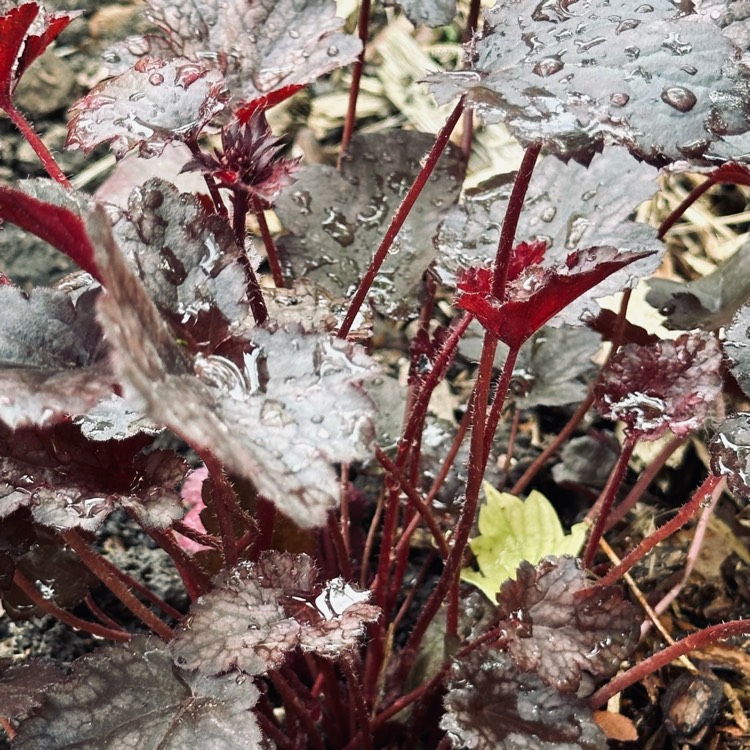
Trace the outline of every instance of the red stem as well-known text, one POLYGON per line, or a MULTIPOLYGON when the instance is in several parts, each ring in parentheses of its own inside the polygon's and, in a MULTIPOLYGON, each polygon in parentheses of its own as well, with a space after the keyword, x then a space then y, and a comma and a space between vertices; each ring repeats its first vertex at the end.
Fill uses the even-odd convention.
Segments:
POLYGON ((252 195, 250 199, 253 212, 257 220, 263 241, 275 286, 278 288, 283 288, 285 283, 275 244, 269 229, 262 204, 256 196, 252 195))
POLYGON ((541 150, 541 143, 531 145, 527 148, 515 179, 504 218, 493 271, 492 296, 500 301, 504 298, 508 272, 517 230, 518 223, 535 165, 541 150))
MULTIPOLYGON (((171 640, 173 633, 171 629, 138 599, 131 592, 128 586, 120 579, 119 575, 125 575, 108 561, 90 548, 77 531, 70 529, 59 532, 67 545, 73 549, 81 560, 92 573, 103 582, 112 593, 139 619, 156 634, 166 641, 171 640)), ((177 613, 179 619, 181 614, 177 613)))
POLYGON ((599 542, 603 535, 611 508, 625 475, 631 457, 637 441, 635 436, 627 435, 620 454, 600 497, 590 512, 590 516, 598 511, 594 524, 590 532, 582 559, 584 568, 590 568, 598 548, 599 542))
POLYGON ((711 495, 718 484, 724 479, 711 474, 704 481, 688 502, 682 506, 675 516, 644 539, 614 567, 597 582, 603 586, 611 584, 618 580, 660 542, 684 526, 701 508, 707 497, 710 499, 711 495))
POLYGON ((434 169, 446 146, 464 107, 463 97, 458 103, 437 136, 435 141, 412 185, 397 210, 377 250, 352 299, 337 336, 343 339, 347 337, 372 284, 384 261, 393 242, 434 169))
POLYGON ((14 583, 36 606, 65 624, 76 629, 98 637, 121 642, 130 641, 131 635, 122 629, 116 629, 108 627, 82 619, 59 607, 44 597, 41 593, 24 575, 20 570, 16 568, 13 579, 14 583))
POLYGON ((33 149, 50 177, 65 187, 70 189, 72 186, 47 147, 23 115, 10 100, 2 102, 2 107, 10 119, 33 149))
POLYGON ((357 102, 363 70, 368 36, 370 10, 371 0, 361 0, 358 22, 358 35, 363 47, 352 67, 352 80, 349 92, 349 99, 337 167, 340 171, 342 158, 351 140, 355 128, 357 102))
POLYGON ((633 667, 618 675, 592 695, 588 701, 590 707, 595 710, 606 704, 610 698, 675 660, 693 650, 704 648, 718 641, 732 637, 750 634, 750 620, 745 619, 715 625, 696 632, 689 635, 639 663, 633 667))

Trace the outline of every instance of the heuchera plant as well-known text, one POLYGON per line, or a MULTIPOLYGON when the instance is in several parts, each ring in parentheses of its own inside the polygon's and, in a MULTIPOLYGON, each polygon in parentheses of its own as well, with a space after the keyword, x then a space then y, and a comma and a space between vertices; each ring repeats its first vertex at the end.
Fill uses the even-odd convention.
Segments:
MULTIPOLYGON (((689 651, 750 630, 748 620, 713 625, 637 660, 643 614, 622 585, 627 571, 728 487, 748 497, 750 413, 722 414, 727 368, 750 395, 750 309, 744 306, 722 339, 708 327, 662 341, 627 321, 628 290, 618 316, 601 311, 596 300, 648 277, 661 262, 663 235, 707 187, 696 189, 657 230, 633 219, 636 206, 656 193, 659 169, 704 171, 708 183, 747 183, 750 73, 738 44, 743 37, 720 3, 623 0, 509 0, 479 16, 479 2, 471 2, 464 69, 427 76, 438 102, 458 101, 437 136, 403 130, 355 135, 355 113, 371 4, 362 2, 357 35, 345 33, 332 0, 146 1, 156 33, 126 40, 106 53, 112 74, 70 109, 67 147, 88 151, 107 143, 118 159, 134 151, 155 161, 175 141, 191 151, 182 169, 202 176, 206 194, 186 194, 161 177, 134 187, 125 208, 77 191, 13 101, 18 80, 76 15, 21 0, 0 0, 0 106, 36 152, 49 177, 0 186, 0 216, 69 255, 82 271, 55 287, 24 291, 0 275, 0 590, 6 608, 32 616, 48 615, 109 643, 67 665, 32 659, 0 673, 0 717, 13 746, 22 750, 82 747, 343 749, 396 747, 561 750, 606 748, 609 724, 601 718, 607 700, 689 651), (601 555, 603 536, 639 498, 638 492, 616 505, 636 446, 669 435, 678 443, 723 417, 711 430, 711 472, 675 516, 617 562, 601 555), (520 501, 544 464, 563 448, 590 409, 625 429, 609 478, 589 511, 582 555, 545 556, 534 535, 548 527, 557 547, 566 538, 548 503, 520 501), (338 166, 305 165, 286 157, 265 113, 320 77, 352 64, 350 104, 338 166), (504 407, 571 406, 580 401, 566 426, 509 489, 502 530, 497 510, 478 516, 483 479, 496 477, 499 456, 512 457, 515 432, 500 431, 504 407), (138 526, 170 557, 185 589, 183 605, 172 604, 117 566, 100 545, 103 524, 138 526), (473 115, 504 125, 526 150, 519 170, 463 191, 473 115), (473 383, 459 426, 442 424, 430 411, 432 395, 456 368, 472 330, 482 341, 473 383), (412 333, 407 389, 389 373, 373 329, 387 320, 412 333), (593 377, 590 358, 603 338, 610 345, 605 363, 593 377), (461 117, 466 124, 461 148, 449 141, 461 117), (282 231, 272 232, 265 213, 274 210, 282 231), (247 230, 258 227, 260 256, 247 230)), ((455 2, 398 3, 417 23, 449 24, 455 2)), ((581 549, 581 525, 564 549, 581 549)), ((653 477, 669 453, 646 470, 653 477)))

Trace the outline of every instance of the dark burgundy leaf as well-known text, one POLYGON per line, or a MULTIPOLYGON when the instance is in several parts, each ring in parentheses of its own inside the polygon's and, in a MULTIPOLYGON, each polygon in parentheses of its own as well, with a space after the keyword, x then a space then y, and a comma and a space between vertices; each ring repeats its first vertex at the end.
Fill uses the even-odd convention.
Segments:
POLYGON ((236 116, 221 130, 222 150, 216 150, 215 156, 201 153, 183 167, 182 171, 198 170, 213 177, 220 186, 250 193, 271 206, 281 190, 293 183, 299 160, 280 159, 276 155, 283 145, 272 133, 262 110, 258 110, 242 123, 236 116))
POLYGON ((306 84, 331 71, 354 61, 362 48, 358 38, 339 32, 345 21, 337 16, 334 0, 280 0, 272 3, 248 2, 244 0, 204 0, 199 4, 175 6, 172 0, 148 0, 150 18, 167 36, 176 55, 195 60, 216 60, 224 75, 233 98, 248 101, 288 86, 306 84))
POLYGON ((401 8, 409 19, 415 26, 423 24, 432 27, 449 25, 456 15, 456 0, 384 0, 385 7, 395 5, 401 8))
MULTIPOLYGON (((289 234, 278 239, 278 248, 293 277, 312 278, 337 296, 348 297, 359 282, 394 213, 419 171, 420 160, 433 144, 433 136, 423 133, 400 131, 354 137, 339 173, 332 167, 316 165, 301 169, 296 184, 282 192, 275 209, 282 224, 289 234)), ((463 171, 463 157, 459 149, 450 147, 442 157, 391 248, 390 255, 373 283, 371 298, 379 311, 390 317, 405 317, 418 307, 417 293, 423 273, 436 256, 433 239, 447 207, 458 198, 463 171)))
POLYGON ((714 474, 727 477, 727 482, 732 492, 741 497, 750 497, 750 413, 740 412, 724 420, 717 428, 716 433, 709 445, 711 457, 711 468, 714 474))
POLYGON ((522 348, 514 369, 514 380, 522 397, 521 405, 525 408, 540 406, 557 407, 581 402, 588 392, 588 382, 596 368, 592 360, 600 345, 600 337, 586 328, 562 326, 558 328, 545 327, 531 337, 522 348))
POLYGON ((17 7, 7 7, 8 3, 3 3, 0 9, 3 14, 0 18, 0 107, 5 107, 10 103, 13 90, 25 71, 46 49, 80 12, 62 12, 49 14, 44 11, 40 3, 32 2, 13 3, 17 7))
POLYGON ((536 674, 519 670, 507 654, 498 651, 483 655, 474 651, 467 661, 453 663, 444 703, 446 710, 440 725, 448 734, 454 746, 474 750, 606 750, 607 744, 604 735, 592 720, 591 712, 584 701, 572 694, 563 694, 544 684, 536 674))
POLYGON ((19 190, 5 186, 0 186, 0 219, 6 220, 35 235, 65 254, 97 280, 101 280, 94 259, 94 252, 79 215, 68 208, 56 204, 55 199, 48 202, 39 199, 19 190))
POLYGON ((0 308, 3 312, 0 330, 0 421, 12 427, 53 424, 71 415, 80 415, 111 394, 116 382, 110 366, 100 327, 94 316, 94 301, 98 291, 84 292, 74 303, 71 296, 61 291, 38 288, 27 297, 15 287, 0 285, 0 308))
POLYGON ((624 421, 627 432, 647 440, 656 440, 670 430, 677 436, 685 436, 702 426, 722 388, 721 351, 716 338, 710 334, 685 334, 675 340, 664 340, 648 346, 629 344, 621 348, 610 360, 597 382, 595 390, 596 408, 606 418, 624 421))
POLYGON ((518 348, 571 302, 581 297, 606 278, 631 263, 645 257, 645 253, 621 253, 610 247, 590 248, 570 253, 564 264, 557 268, 538 265, 531 265, 516 279, 508 284, 505 298, 501 300, 495 298, 479 284, 476 291, 470 290, 470 285, 457 297, 456 304, 474 315, 486 329, 510 347, 518 348))
POLYGON ((129 198, 127 210, 115 222, 113 230, 120 246, 129 255, 151 298, 190 351, 212 354, 236 332, 239 324, 249 315, 245 275, 240 262, 241 249, 237 246, 231 228, 226 220, 207 211, 196 196, 179 192, 171 183, 155 178, 134 189, 129 198))
POLYGON ((187 748, 244 748, 258 750, 265 746, 261 732, 251 711, 259 696, 259 691, 250 680, 232 675, 217 678, 201 676, 176 668, 165 645, 155 637, 138 636, 128 643, 103 648, 73 662, 71 676, 52 687, 42 708, 20 725, 14 744, 19 750, 71 750, 75 748, 138 748, 142 750, 183 750, 187 748))
MULTIPOLYGON (((559 319, 575 325, 583 313, 597 313, 599 307, 591 300, 613 294, 633 285, 637 279, 651 274, 659 265, 663 249, 653 227, 631 220, 634 209, 658 190, 657 171, 648 165, 634 161, 624 148, 614 147, 594 157, 587 169, 574 162, 566 165, 553 158, 544 158, 533 173, 516 236, 519 241, 546 242, 546 264, 563 263, 571 251, 593 247, 613 247, 622 251, 647 252, 651 255, 612 275, 583 298, 575 301, 559 319)), ((496 255, 501 224, 506 211, 514 175, 504 175, 467 192, 464 203, 449 210, 438 234, 438 254, 435 266, 440 280, 453 287, 460 270, 479 265, 489 268, 496 255)), ((531 254, 529 262, 538 255, 531 254)))
POLYGON ((102 82, 72 107, 66 148, 73 149, 81 148, 87 153, 101 143, 109 142, 117 158, 121 158, 131 149, 138 146, 140 155, 145 157, 160 155, 168 141, 193 139, 216 114, 224 108, 226 100, 223 80, 219 71, 210 69, 202 64, 185 60, 163 60, 145 58, 136 62, 134 67, 118 76, 102 82))
POLYGON ((726 330, 723 347, 729 361, 731 371, 741 388, 746 394, 750 394, 750 304, 741 307, 734 318, 733 322, 726 330))
POLYGON ((554 3, 535 0, 512 0, 487 10, 483 34, 469 49, 473 63, 471 70, 433 75, 428 80, 440 104, 464 92, 487 122, 503 122, 524 146, 537 141, 565 160, 572 158, 585 163, 607 143, 620 143, 639 158, 658 164, 686 158, 700 158, 715 138, 748 131, 747 106, 750 72, 739 61, 739 52, 717 27, 680 13, 669 0, 642 3, 638 0, 623 0, 614 11, 609 1, 554 3))
POLYGON ((233 471, 253 482, 257 490, 300 525, 307 527, 325 523, 327 511, 339 502, 339 484, 332 462, 361 460, 369 455, 373 435, 371 401, 356 384, 375 375, 378 367, 359 347, 326 334, 305 334, 301 329, 257 330, 235 360, 219 355, 189 354, 176 340, 113 240, 103 214, 96 213, 89 224, 96 242, 108 292, 99 302, 100 317, 113 345, 113 358, 133 407, 170 429, 196 447, 210 450, 233 471))
POLYGON ((550 557, 535 566, 523 561, 519 567, 516 579, 506 581, 497 595, 499 617, 509 637, 507 649, 520 669, 534 672, 546 683, 565 693, 578 693, 583 673, 596 679, 610 677, 616 673, 621 662, 632 653, 639 640, 639 617, 637 609, 624 599, 622 590, 616 586, 594 586, 588 581, 578 561, 568 556, 557 558, 550 557))
POLYGON ((217 674, 237 670, 253 675, 262 674, 281 665, 288 653, 296 648, 334 658, 356 645, 364 631, 364 623, 379 619, 380 608, 367 604, 369 593, 357 590, 340 578, 321 584, 313 560, 306 555, 292 555, 288 553, 266 552, 257 564, 245 563, 219 576, 212 591, 192 606, 185 628, 177 633, 170 645, 177 663, 188 669, 196 669, 205 674, 217 674))
POLYGON ((147 527, 165 528, 183 514, 178 488, 189 468, 182 458, 168 451, 143 452, 149 438, 138 437, 125 441, 92 444, 83 437, 77 427, 70 425, 59 425, 47 430, 17 430, 13 433, 0 426, 0 517, 7 516, 18 508, 29 507, 37 523, 55 528, 81 528, 95 531, 113 510, 119 507, 127 508, 147 527))
POLYGON ((22 663, 11 666, 0 674, 0 715, 6 718, 18 719, 25 718, 31 710, 42 704, 45 695, 53 685, 64 677, 63 673, 53 662, 40 659, 30 659, 22 663))

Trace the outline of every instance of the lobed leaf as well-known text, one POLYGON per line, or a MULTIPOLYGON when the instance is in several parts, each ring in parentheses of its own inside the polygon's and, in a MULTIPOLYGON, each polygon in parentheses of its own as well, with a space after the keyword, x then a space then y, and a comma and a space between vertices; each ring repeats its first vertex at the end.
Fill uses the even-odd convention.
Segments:
POLYGON ((710 334, 684 334, 675 340, 663 340, 651 345, 628 344, 620 348, 611 358, 597 381, 594 394, 596 409, 606 418, 623 421, 628 433, 647 440, 656 440, 670 430, 677 436, 683 436, 700 427, 708 415, 722 388, 721 351, 716 338, 710 334))
POLYGON ((564 693, 580 694, 583 677, 606 678, 615 675, 621 662, 633 653, 640 635, 638 610, 623 598, 621 587, 592 585, 587 581, 580 562, 571 557, 550 558, 534 566, 529 561, 519 564, 516 579, 505 582, 497 595, 499 619, 508 635, 507 649, 520 670, 534 672, 547 684, 564 693))
POLYGON ((463 93, 488 122, 503 122, 524 146, 541 141, 546 149, 566 160, 573 158, 585 164, 606 144, 616 143, 626 146, 635 157, 660 165, 681 159, 699 159, 716 139, 748 131, 747 96, 750 85, 750 71, 739 62, 739 50, 712 24, 699 22, 667 0, 643 3, 638 0, 625 0, 613 8, 609 0, 575 1, 563 3, 511 0, 486 11, 484 31, 469 49, 473 64, 470 70, 429 76, 430 89, 441 104, 463 93))
POLYGON ((376 374, 375 363, 356 346, 326 334, 307 334, 301 330, 255 331, 243 350, 228 355, 191 355, 175 342, 174 336, 112 238, 104 216, 96 214, 90 222, 92 236, 97 238, 98 255, 108 292, 99 302, 100 320, 112 343, 114 364, 135 407, 161 425, 167 426, 196 448, 212 451, 229 469, 252 481, 257 489, 303 528, 323 524, 328 510, 337 504, 339 495, 338 479, 332 465, 334 461, 356 461, 368 456, 373 435, 371 402, 356 384, 376 374))
POLYGON ((448 734, 453 746, 475 750, 605 750, 607 744, 605 736, 593 721, 591 712, 584 701, 573 694, 564 694, 545 684, 536 674, 518 669, 507 654, 495 651, 486 656, 475 651, 466 660, 453 663, 444 702, 446 711, 439 724, 448 734))
POLYGON ((189 468, 182 458, 169 451, 144 451, 150 439, 141 437, 95 444, 95 451, 76 426, 64 424, 47 430, 31 429, 10 431, 0 425, 0 517, 4 517, 21 507, 28 507, 37 523, 57 529, 80 528, 92 531, 98 528, 110 513, 120 507, 128 508, 148 528, 165 528, 183 515, 178 489, 189 468))
POLYGON ((356 37, 339 32, 345 21, 336 16, 336 4, 330 0, 279 0, 273 3, 249 2, 245 0, 204 0, 200 3, 176 6, 171 0, 148 0, 148 16, 165 34, 175 55, 196 61, 215 60, 223 73, 233 98, 248 101, 285 87, 309 83, 332 70, 352 63, 361 50, 361 44, 356 37))
POLYGON ((250 680, 233 676, 207 677, 184 671, 174 666, 171 655, 164 644, 153 636, 136 636, 128 643, 103 648, 74 662, 69 678, 52 686, 41 709, 21 723, 13 745, 21 750, 65 750, 74 748, 137 747, 143 750, 183 750, 187 747, 220 748, 240 747, 255 750, 266 746, 252 711, 260 693, 250 680))
MULTIPOLYGON (((423 133, 402 131, 354 137, 339 172, 332 167, 316 165, 301 169, 293 186, 284 190, 276 202, 276 211, 287 234, 278 239, 277 248, 292 277, 311 278, 337 296, 349 297, 360 281, 392 217, 419 171, 420 160, 433 144, 433 136, 423 133)), ((387 259, 374 282, 370 296, 377 310, 387 316, 403 318, 418 308, 422 274, 437 255, 432 240, 447 207, 458 198, 463 171, 463 157, 459 149, 451 146, 445 152, 394 242, 387 259)))
POLYGON ((137 146, 141 157, 159 156, 168 142, 194 139, 210 120, 225 107, 226 98, 223 79, 219 71, 210 69, 203 64, 184 60, 162 60, 151 58, 143 58, 127 71, 98 85, 72 107, 66 143, 68 149, 82 149, 87 153, 100 144, 109 142, 115 155, 118 159, 137 146))
POLYGON ((339 578, 321 584, 311 557, 273 551, 264 553, 257 564, 243 563, 215 579, 215 588, 193 605, 185 628, 177 633, 171 645, 177 663, 186 668, 196 669, 205 674, 217 674, 236 669, 252 675, 262 674, 281 665, 288 654, 296 648, 334 658, 353 647, 364 633, 364 623, 376 620, 380 614, 379 608, 366 603, 370 593, 359 591, 339 578))
POLYGON ((486 482, 484 488, 486 501, 480 508, 478 516, 479 535, 470 541, 470 547, 476 558, 479 572, 466 568, 461 571, 462 579, 476 585, 493 603, 505 580, 515 577, 518 566, 525 560, 534 566, 547 555, 577 554, 583 545, 586 531, 585 524, 577 524, 566 535, 551 503, 539 491, 534 491, 524 500, 508 493, 501 493, 486 482))

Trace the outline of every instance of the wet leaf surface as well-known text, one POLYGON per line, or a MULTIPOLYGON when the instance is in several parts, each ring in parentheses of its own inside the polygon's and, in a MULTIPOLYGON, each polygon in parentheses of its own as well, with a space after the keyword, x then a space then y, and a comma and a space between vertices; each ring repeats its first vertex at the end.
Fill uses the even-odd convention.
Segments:
POLYGON ((512 0, 487 11, 484 30, 472 51, 472 67, 465 71, 430 75, 430 88, 440 104, 464 93, 487 122, 503 122, 524 146, 540 141, 550 151, 567 160, 573 158, 585 164, 607 143, 624 144, 636 157, 657 164, 688 158, 700 158, 713 141, 725 135, 735 135, 748 130, 746 105, 750 74, 738 61, 737 48, 714 26, 680 14, 669 0, 648 3, 632 0, 618 3, 615 14, 608 0, 569 3, 556 0, 512 0), (509 14, 519 23, 508 24, 509 14))
MULTIPOLYGON (((276 203, 276 211, 287 234, 279 239, 278 248, 293 277, 309 277, 337 296, 349 297, 364 273, 395 212, 419 171, 420 161, 433 144, 433 136, 423 133, 397 131, 354 137, 339 174, 333 167, 316 165, 300 170, 295 184, 283 192, 276 203)), ((445 211, 458 197, 463 169, 463 157, 457 148, 449 147, 441 159, 397 237, 383 266, 375 280, 370 296, 377 310, 387 316, 404 318, 418 308, 421 276, 436 256, 433 240, 445 211)))
POLYGON ((244 563, 216 578, 215 588, 192 607, 186 628, 178 632, 171 645, 177 663, 186 668, 196 669, 205 674, 216 674, 238 669, 252 675, 263 674, 281 664, 289 652, 297 648, 332 658, 355 646, 364 633, 364 624, 378 619, 381 609, 366 603, 370 595, 353 587, 340 578, 322 582, 310 556, 267 551, 256 564, 244 563))

